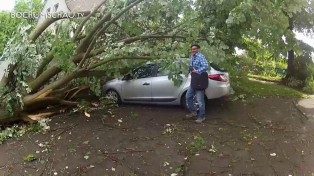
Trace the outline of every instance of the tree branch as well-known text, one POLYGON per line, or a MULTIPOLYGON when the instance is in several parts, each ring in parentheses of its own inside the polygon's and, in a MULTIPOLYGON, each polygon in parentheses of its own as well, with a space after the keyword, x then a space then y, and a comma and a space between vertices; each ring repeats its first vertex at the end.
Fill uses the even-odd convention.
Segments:
MULTIPOLYGON (((81 44, 77 47, 76 52, 78 54, 85 52, 90 43, 92 38, 95 37, 95 34, 100 27, 107 21, 110 20, 111 16, 111 12, 110 12, 102 18, 93 28, 80 43, 81 44)), ((79 62, 79 60, 74 60, 75 63, 79 62)))
POLYGON ((129 38, 122 40, 118 41, 121 42, 125 43, 123 44, 128 44, 132 43, 136 41, 151 39, 158 39, 173 38, 179 38, 184 39, 186 38, 182 36, 168 35, 144 35, 142 36, 138 36, 129 38))
POLYGON ((44 70, 47 65, 53 60, 53 52, 49 52, 51 53, 48 53, 46 57, 45 57, 40 65, 37 70, 36 77, 40 76, 40 75, 44 70))
POLYGON ((84 11, 86 12, 68 13, 64 13, 56 12, 58 13, 53 13, 51 18, 47 18, 42 24, 37 25, 35 29, 33 30, 29 36, 29 40, 31 41, 35 41, 51 24, 61 19, 74 18, 87 16, 87 15, 91 13, 88 11, 84 11))
POLYGON ((133 59, 136 60, 134 59, 143 60, 149 60, 154 58, 150 56, 120 56, 118 57, 108 58, 107 60, 101 61, 92 65, 89 68, 88 66, 88 70, 91 70, 96 68, 107 63, 114 61, 129 59, 133 59))
POLYGON ((73 106, 77 106, 78 104, 79 103, 75 102, 66 101, 62 99, 54 97, 41 97, 43 98, 38 98, 32 99, 32 100, 28 102, 27 107, 31 107, 32 108, 36 107, 37 108, 42 107, 46 107, 48 105, 60 105, 73 106))
MULTIPOLYGON (((132 37, 118 41, 118 43, 121 42, 125 42, 125 44, 129 44, 133 42, 146 40, 149 39, 157 39, 174 38, 179 38, 184 39, 186 38, 182 36, 166 35, 144 35, 146 36, 142 36, 132 37)), ((104 52, 107 46, 105 46, 100 48, 92 50, 88 56, 88 58, 96 56, 104 52)), ((79 54, 74 58, 75 62, 76 62, 80 61, 84 56, 84 54, 79 54)))
POLYGON ((87 50, 84 55, 79 64, 79 68, 82 68, 85 62, 88 57, 86 56, 88 56, 95 45, 96 43, 96 37, 94 37, 87 50))
POLYGON ((105 70, 86 70, 82 72, 79 76, 80 77, 104 77, 104 74, 105 76, 108 72, 105 70))
POLYGON ((66 86, 55 90, 50 93, 51 96, 58 96, 63 97, 63 96, 66 92, 67 91, 72 87, 70 85, 66 85, 66 86))
MULTIPOLYGON (((110 27, 110 25, 114 23, 117 20, 130 9, 136 5, 145 0, 137 0, 125 8, 116 16, 115 17, 111 19, 111 12, 110 12, 100 20, 97 24, 82 41, 76 51, 77 54, 79 54, 86 51, 87 47, 90 45, 92 37, 98 38, 106 29, 110 27), (100 29, 99 29, 107 20, 112 19, 107 23, 100 29), (95 32, 96 33, 96 37, 95 34, 95 32), (99 31, 97 32, 95 31, 99 31)), ((79 60, 74 60, 75 63, 79 62, 79 60)))
MULTIPOLYGON (((32 92, 34 92, 38 90, 41 86, 54 76, 61 71, 61 69, 55 66, 54 66, 44 72, 37 78, 30 83, 30 88, 35 91, 32 92)), ((126 44, 130 44, 130 43, 142 40, 152 39, 156 39, 175 38, 179 38, 186 39, 182 36, 160 35, 142 35, 144 36, 140 36, 128 38, 120 41, 120 42, 124 42, 126 44)), ((91 51, 87 51, 84 55, 77 55, 80 56, 76 58, 78 61, 81 60, 81 66, 87 58, 93 57, 100 54, 105 51, 104 50, 104 46, 103 48, 96 49, 91 51), (83 60, 81 59, 84 58, 83 60)), ((93 65, 88 68, 88 70, 93 69, 99 66, 112 61, 102 61, 105 63, 100 62, 93 65)), ((121 58, 117 58, 118 60, 125 59, 131 59, 133 58, 127 57, 128 58, 123 58, 119 57, 121 58)), ((148 59, 147 57, 143 58, 143 57, 139 59, 148 59)), ((138 58, 134 58, 132 59, 136 59, 138 58)), ((90 49, 92 48, 91 46, 90 49)))
POLYGON ((153 34, 156 35, 166 34, 171 32, 175 32, 171 34, 174 35, 176 35, 177 34, 188 26, 190 25, 192 25, 188 23, 194 22, 198 20, 198 18, 192 18, 194 19, 189 19, 191 20, 187 22, 183 22, 165 31, 161 33, 162 32, 153 34), (174 30, 177 29, 177 31, 174 30), (186 24, 187 26, 185 26, 186 24))
POLYGON ((109 28, 111 24, 112 24, 117 20, 124 14, 133 7, 143 1, 145 0, 137 0, 131 4, 123 9, 118 15, 113 18, 100 29, 97 35, 98 36, 105 32, 105 30, 109 28))
MULTIPOLYGON (((47 96, 49 93, 47 95, 47 92, 51 92, 50 93, 54 90, 59 88, 67 84, 80 75, 80 73, 84 71, 85 70, 81 69, 72 72, 64 76, 60 79, 54 82, 53 82, 36 93, 29 95, 25 95, 27 96, 23 97, 23 102, 25 106, 29 105, 29 104, 32 100, 42 96, 43 95, 47 96)), ((57 67, 57 68, 61 70, 61 69, 57 67)))
POLYGON ((47 82, 54 76, 60 72, 62 71, 60 67, 54 66, 52 66, 52 67, 48 69, 41 74, 36 79, 32 80, 29 84, 29 86, 33 93, 34 92, 35 92, 42 86, 47 82))
POLYGON ((98 10, 99 10, 102 5, 104 5, 107 0, 104 0, 97 6, 96 7, 83 21, 78 27, 76 30, 76 31, 73 38, 75 39, 73 40, 77 40, 79 35, 82 30, 84 26, 91 17, 95 15, 98 10))
POLYGON ((14 79, 13 80, 14 75, 14 71, 17 66, 17 64, 9 64, 6 71, 8 73, 7 78, 4 74, 2 78, 1 77, 0 86, 5 86, 9 84, 11 80, 12 82, 14 79))

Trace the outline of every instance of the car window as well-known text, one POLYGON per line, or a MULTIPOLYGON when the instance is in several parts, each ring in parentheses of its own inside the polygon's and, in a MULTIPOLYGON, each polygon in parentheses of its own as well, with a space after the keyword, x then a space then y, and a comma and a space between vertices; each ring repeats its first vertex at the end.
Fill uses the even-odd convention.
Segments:
POLYGON ((182 73, 184 69, 188 70, 184 67, 184 63, 182 61, 178 60, 179 61, 176 61, 167 65, 158 65, 157 76, 167 76, 171 73, 170 72, 174 74, 182 74, 182 73), (170 68, 172 68, 172 71, 170 71, 170 68))
POLYGON ((158 64, 157 76, 168 76, 170 72, 170 71, 166 69, 159 65, 158 64))
POLYGON ((136 79, 137 78, 138 79, 151 77, 153 72, 154 66, 155 65, 151 65, 152 64, 148 65, 142 66, 138 68, 134 71, 134 75, 136 79))

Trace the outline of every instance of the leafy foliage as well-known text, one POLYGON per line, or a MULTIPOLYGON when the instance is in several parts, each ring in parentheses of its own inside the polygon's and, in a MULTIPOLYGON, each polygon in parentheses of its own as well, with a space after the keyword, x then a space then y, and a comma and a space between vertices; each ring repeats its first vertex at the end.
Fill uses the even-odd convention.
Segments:
POLYGON ((22 159, 27 162, 31 162, 37 160, 37 156, 33 154, 30 154, 26 156, 22 159))
POLYGON ((205 27, 204 27, 202 32, 204 36, 207 36, 207 41, 217 46, 217 43, 222 42, 228 46, 231 52, 237 47, 249 50, 249 46, 244 43, 248 39, 258 40, 262 46, 266 48, 272 54, 277 57, 281 54, 285 56, 287 51, 291 49, 297 49, 297 43, 294 37, 293 31, 289 29, 289 19, 292 17, 295 29, 301 31, 308 30, 312 30, 313 22, 312 14, 313 16, 313 2, 305 0, 295 0, 273 1, 269 0, 263 1, 247 1, 237 0, 232 2, 225 0, 218 1, 210 0, 209 1, 199 0, 197 8, 201 10, 199 21, 204 22, 205 27))
POLYGON ((54 45, 53 49, 55 54, 54 56, 56 59, 62 70, 63 70, 66 72, 73 71, 75 68, 75 66, 71 60, 74 51, 75 45, 74 43, 68 40, 60 39, 59 41, 57 38, 56 43, 59 43, 55 45, 54 45))
POLYGON ((13 81, 11 80, 12 84, 14 84, 9 87, 3 89, 7 90, 14 87, 14 91, 10 91, 10 93, 3 97, 0 102, 0 105, 6 106, 10 113, 12 114, 14 113, 14 109, 23 107, 22 97, 27 94, 32 92, 27 83, 28 80, 35 77, 39 62, 42 58, 42 55, 37 52, 37 48, 35 43, 31 43, 28 39, 27 31, 31 28, 31 26, 27 26, 19 29, 21 35, 16 35, 9 40, 7 46, 4 51, 3 57, 10 62, 10 65, 16 65, 13 70, 14 75, 13 79, 16 79, 13 81))
POLYGON ((1 28, 0 39, 0 56, 1 56, 6 44, 8 40, 12 35, 15 31, 17 27, 20 23, 20 21, 16 19, 11 18, 11 16, 9 12, 0 12, 0 24, 1 28))
POLYGON ((18 30, 18 26, 30 25, 33 26, 37 23, 37 19, 29 19, 17 18, 13 18, 11 14, 18 13, 16 12, 23 13, 31 13, 38 14, 42 11, 43 4, 41 0, 17 0, 13 11, 11 12, 0 12, 0 24, 1 28, 0 39, 0 56, 1 56, 4 49, 9 38, 13 36, 14 33, 18 30))
POLYGON ((29 126, 23 125, 14 125, 10 127, 8 127, 2 130, 0 130, 0 144, 2 144, 7 140, 12 138, 16 138, 24 136, 26 133, 31 132, 35 133, 40 132, 44 129, 43 128, 40 124, 33 124, 29 126))
POLYGON ((27 131, 25 127, 21 127, 17 125, 15 125, 9 128, 6 128, 6 129, 0 132, 0 144, 1 144, 6 140, 10 138, 19 137, 23 136, 26 132, 27 131))
POLYGON ((194 141, 192 142, 191 143, 189 147, 189 150, 191 154, 196 154, 205 146, 206 142, 201 136, 194 136, 194 141))
POLYGON ((40 0, 16 0, 15 4, 14 11, 19 12, 34 13, 39 14, 42 10, 43 6, 43 2, 40 0))

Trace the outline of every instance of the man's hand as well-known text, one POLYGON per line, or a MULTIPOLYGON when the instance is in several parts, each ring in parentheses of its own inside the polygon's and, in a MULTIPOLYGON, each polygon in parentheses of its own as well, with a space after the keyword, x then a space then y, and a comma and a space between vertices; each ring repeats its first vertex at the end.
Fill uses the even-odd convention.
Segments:
POLYGON ((197 70, 193 67, 192 73, 197 73, 197 70))

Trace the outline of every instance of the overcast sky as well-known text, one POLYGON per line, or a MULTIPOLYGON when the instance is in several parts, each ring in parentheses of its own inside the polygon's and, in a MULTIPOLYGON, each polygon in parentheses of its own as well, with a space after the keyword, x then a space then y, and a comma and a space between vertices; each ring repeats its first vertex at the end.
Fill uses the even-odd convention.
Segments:
MULTIPOLYGON (((15 0, 0 0, 0 11, 11 11, 14 7, 15 0)), ((306 36, 301 33, 296 33, 296 38, 300 40, 302 40, 306 43, 313 47, 314 47, 314 35, 310 37, 311 36, 306 36)))
POLYGON ((13 9, 14 7, 15 0, 0 0, 0 11, 9 11, 13 9))
POLYGON ((296 34, 296 38, 300 40, 302 40, 306 43, 313 47, 314 49, 314 35, 310 36, 305 36, 304 34, 300 33, 294 33, 296 34))

